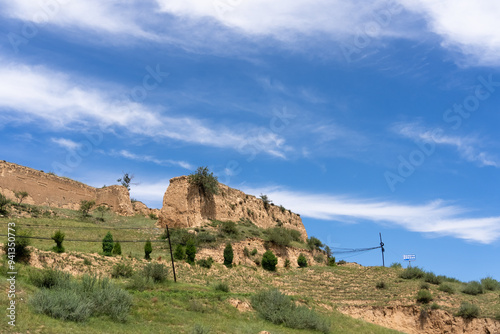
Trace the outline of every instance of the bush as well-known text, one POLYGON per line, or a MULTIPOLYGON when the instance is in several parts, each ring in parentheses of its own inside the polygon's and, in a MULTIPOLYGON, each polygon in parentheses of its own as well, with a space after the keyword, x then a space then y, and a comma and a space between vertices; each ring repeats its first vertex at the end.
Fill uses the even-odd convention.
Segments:
MULTIPOLYGON (((191 240, 196 243, 197 239, 194 233, 190 233, 185 229, 180 228, 170 229, 170 239, 172 244, 175 245, 181 245, 186 246, 189 240, 190 241, 191 240)), ((167 231, 165 230, 163 234, 161 236, 162 240, 167 238, 167 231)))
POLYGON ((400 273, 399 277, 405 279, 419 279, 424 277, 425 276, 425 272, 421 269, 418 267, 409 267, 400 273))
POLYGON ((290 268, 291 263, 289 259, 286 259, 284 265, 285 268, 290 268))
POLYGON ((438 285, 442 283, 443 282, 443 278, 441 276, 437 276, 433 273, 431 272, 427 272, 424 277, 424 281, 433 284, 438 285))
POLYGON ((231 243, 227 243, 223 253, 224 259, 224 265, 229 268, 232 267, 233 257, 233 249, 231 243))
POLYGON ((30 259, 31 255, 31 250, 27 247, 31 245, 31 238, 30 240, 31 233, 28 231, 22 230, 18 227, 11 227, 9 222, 9 233, 13 233, 15 236, 15 241, 7 239, 4 241, 3 248, 4 252, 9 260, 12 260, 16 262, 28 263, 30 259))
POLYGON ((292 240, 292 238, 288 229, 278 227, 274 227, 266 230, 267 237, 267 241, 271 242, 276 245, 284 247, 289 246, 292 240))
POLYGON ((67 273, 58 270, 50 269, 45 269, 41 270, 31 270, 29 274, 29 279, 31 283, 35 286, 39 288, 44 288, 49 289, 58 287, 62 288, 66 288, 69 286, 71 279, 71 274, 67 273))
POLYGON ((199 232, 197 236, 198 242, 203 243, 211 243, 216 241, 216 236, 208 232, 199 232))
POLYGON ((179 260, 184 260, 186 257, 186 255, 184 247, 182 245, 178 244, 176 247, 176 248, 173 255, 174 259, 179 260))
POLYGON ((250 254, 253 256, 254 256, 259 252, 254 248, 251 252, 250 254))
POLYGON ((121 245, 120 242, 115 242, 113 247, 112 254, 115 255, 122 255, 121 245))
POLYGON ((148 217, 152 220, 157 220, 158 218, 158 216, 152 212, 150 213, 149 213, 148 217))
POLYGON ((88 217, 89 215, 89 211, 96 205, 95 200, 88 201, 84 200, 83 199, 80 203, 80 206, 79 211, 82 218, 88 217))
POLYGON ((103 239, 102 245, 103 253, 106 256, 112 256, 112 252, 114 245, 113 238, 110 232, 108 232, 103 239))
POLYGON ((301 253, 298 258, 297 261, 297 263, 301 269, 302 268, 307 267, 308 263, 307 265, 307 260, 305 256, 301 253))
POLYGON ((151 259, 150 255, 152 252, 152 245, 150 240, 148 239, 145 244, 144 248, 145 256, 144 258, 147 260, 149 260, 151 259))
POLYGON ((416 301, 420 303, 427 304, 431 301, 433 300, 433 298, 431 292, 427 290, 423 289, 419 291, 418 291, 416 299, 416 301))
POLYGON ((500 283, 496 280, 491 277, 487 277, 482 279, 481 278, 481 283, 484 289, 484 290, 488 290, 493 291, 500 289, 500 283))
POLYGON ((325 263, 325 258, 323 254, 319 253, 319 254, 314 255, 314 257, 313 257, 315 262, 323 264, 325 263))
POLYGON ((402 264, 397 262, 395 262, 391 264, 390 267, 396 269, 402 269, 402 264))
POLYGON ((214 261, 211 256, 207 259, 201 259, 197 261, 197 264, 201 267, 207 268, 210 269, 214 261))
POLYGON ((127 283, 126 288, 132 290, 140 291, 144 291, 148 284, 148 282, 144 276, 144 274, 135 273, 131 278, 131 280, 127 283))
POLYGON ((204 326, 199 324, 195 324, 191 333, 194 334, 208 334, 210 333, 210 329, 204 326))
POLYGON ((431 305, 431 310, 435 310, 440 309, 440 306, 438 304, 434 303, 431 305))
POLYGON ((266 270, 270 271, 274 271, 276 270, 276 266, 278 262, 278 259, 270 249, 263 254, 262 261, 262 267, 266 270))
POLYGON ((129 264, 121 263, 117 263, 115 266, 114 264, 111 275, 114 278, 124 277, 129 278, 133 276, 133 269, 129 264))
POLYGON ((191 264, 193 264, 195 260, 196 253, 196 249, 194 241, 191 240, 187 242, 186 249, 186 261, 191 264))
POLYGON ((201 193, 206 196, 217 195, 219 192, 218 183, 218 179, 213 173, 209 171, 208 167, 198 167, 197 172, 193 173, 188 176, 188 182, 192 185, 198 187, 201 193))
POLYGON ((446 283, 442 283, 438 288, 438 290, 449 294, 453 294, 455 292, 454 288, 450 285, 446 283))
POLYGON ((318 238, 314 237, 310 237, 307 241, 307 243, 310 249, 313 250, 318 250, 325 245, 323 245, 323 244, 318 238))
POLYGON ((148 281, 151 280, 155 283, 161 283, 167 280, 168 271, 164 264, 160 263, 152 262, 145 265, 143 270, 143 274, 146 279, 146 282, 150 282, 148 281))
POLYGON ((231 221, 223 221, 220 227, 220 231, 224 234, 226 235, 230 235, 234 236, 238 235, 238 230, 235 222, 231 221))
POLYGON ((261 194, 260 197, 261 201, 262 200, 264 207, 266 211, 269 209, 270 204, 272 204, 272 201, 267 197, 269 196, 265 195, 261 194))
POLYGON ((430 289, 430 285, 427 283, 423 283, 420 285, 420 289, 430 290, 428 289, 430 289))
POLYGON ((479 308, 477 306, 467 302, 463 302, 465 303, 462 303, 457 313, 457 316, 459 316, 465 319, 469 319, 476 318, 479 316, 480 312, 479 308))
POLYGON ((8 214, 7 207, 10 203, 10 199, 9 201, 3 194, 0 194, 0 215, 2 215, 7 216, 8 214))
POLYGON ((64 240, 65 234, 59 230, 54 233, 54 234, 51 238, 55 241, 56 245, 56 246, 53 247, 52 250, 57 253, 63 253, 65 250, 62 244, 64 240))
POLYGON ((243 251, 244 257, 249 258, 250 256, 250 252, 247 247, 244 247, 243 251))
POLYGON ((80 282, 71 281, 70 279, 65 280, 66 287, 58 284, 50 288, 42 289, 36 293, 29 301, 35 312, 45 314, 54 318, 80 322, 87 320, 91 316, 97 316, 106 315, 117 321, 125 321, 127 315, 132 304, 132 298, 128 293, 110 283, 109 278, 99 279, 85 275, 80 282))
POLYGON ((347 263, 345 260, 341 260, 336 263, 339 265, 343 265, 347 263))
POLYGON ((473 295, 483 294, 484 292, 483 286, 477 281, 472 281, 468 283, 467 284, 463 289, 462 292, 466 294, 473 295))
POLYGON ((336 261, 335 257, 331 257, 329 258, 328 259, 328 266, 334 266, 336 265, 336 261))
POLYGON ((215 291, 228 292, 229 292, 229 285, 225 282, 219 282, 215 284, 213 288, 214 288, 215 291))
POLYGON ((319 330, 324 333, 329 333, 329 323, 315 312, 304 306, 296 306, 291 299, 276 289, 271 289, 271 290, 261 292, 253 296, 251 300, 252 305, 262 318, 278 325, 282 324, 288 328, 319 330))
POLYGON ((376 288, 379 289, 385 289, 387 288, 387 284, 383 281, 378 282, 376 284, 376 288))

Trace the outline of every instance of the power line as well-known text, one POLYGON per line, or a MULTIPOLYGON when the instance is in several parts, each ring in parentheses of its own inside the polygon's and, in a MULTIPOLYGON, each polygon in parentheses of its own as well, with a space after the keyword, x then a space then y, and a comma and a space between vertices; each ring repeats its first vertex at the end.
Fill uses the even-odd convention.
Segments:
MULTIPOLYGON (((18 238, 25 238, 43 240, 53 240, 52 238, 46 237, 25 236, 16 235, 15 237, 18 238)), ((96 242, 100 243, 104 241, 100 240, 90 240, 70 239, 64 239, 64 241, 83 242, 96 242)), ((147 240, 112 240, 115 242, 121 242, 119 243, 126 242, 139 242, 141 243, 149 241, 147 240)), ((151 242, 165 242, 165 240, 148 240, 151 242)), ((8 238, 8 235, 0 234, 0 236, 7 236, 8 238)))
MULTIPOLYGON (((47 225, 25 224, 17 224, 14 226, 28 227, 53 228, 59 228, 80 229, 122 229, 127 230, 125 229, 138 230, 149 230, 147 229, 156 230, 160 230, 164 228, 156 227, 120 227, 98 226, 71 226, 63 225, 55 226, 47 225)), ((8 222, 4 223, 2 222, 3 225, 9 224, 8 222)))

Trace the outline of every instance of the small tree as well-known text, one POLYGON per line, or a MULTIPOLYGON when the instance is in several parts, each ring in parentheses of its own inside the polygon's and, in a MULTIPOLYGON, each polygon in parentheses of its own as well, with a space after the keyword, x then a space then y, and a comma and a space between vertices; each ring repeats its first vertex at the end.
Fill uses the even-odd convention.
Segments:
POLYGON ((336 261, 335 257, 332 257, 328 258, 328 266, 336 266, 336 261))
POLYGON ((101 205, 96 208, 96 209, 101 215, 101 219, 104 220, 104 214, 109 211, 110 211, 110 208, 104 205, 101 205))
POLYGON ((331 258, 332 256, 332 252, 329 246, 325 245, 324 249, 327 257, 327 260, 331 258))
POLYGON ((128 191, 130 191, 130 188, 131 182, 134 177, 135 176, 128 173, 124 173, 123 177, 118 179, 117 178, 117 182, 122 183, 120 184, 127 188, 128 191))
POLYGON ((79 211, 82 217, 87 217, 89 216, 89 212, 95 205, 95 201, 93 200, 88 201, 86 200, 82 200, 80 204, 80 208, 79 211))
POLYGON ((216 195, 219 193, 218 182, 218 178, 212 174, 214 173, 209 171, 208 167, 198 167, 197 171, 189 175, 188 178, 189 183, 199 188, 203 195, 208 196, 212 195, 216 195))
POLYGON ((302 268, 307 267, 308 263, 307 265, 307 260, 305 256, 301 253, 298 258, 297 261, 297 263, 301 269, 302 268))
POLYGON ((278 262, 278 260, 277 258, 271 250, 267 250, 263 255, 262 260, 262 267, 266 270, 270 271, 274 271, 276 270, 276 266, 278 262))
POLYGON ((150 255, 152 252, 152 245, 150 240, 148 239, 146 242, 144 247, 145 257, 146 260, 151 260, 150 255))
POLYGON ((106 256, 112 256, 112 253, 114 245, 112 234, 109 232, 108 232, 103 239, 102 245, 103 253, 106 256))
POLYGON ((264 207, 266 211, 268 210, 270 205, 273 202, 267 197, 269 196, 261 194, 260 197, 261 200, 263 201, 264 207))
POLYGON ((19 200, 19 204, 21 204, 24 199, 29 196, 28 192, 24 191, 18 191, 20 192, 15 192, 15 197, 19 200))
POLYGON ((310 249, 313 250, 319 250, 322 246, 323 248, 323 244, 318 238, 314 237, 310 237, 307 241, 307 243, 310 249))
POLYGON ((53 247, 53 251, 57 253, 63 253, 65 250, 62 244, 64 240, 65 234, 59 230, 55 232, 55 233, 51 238, 55 241, 56 245, 57 246, 53 247))
POLYGON ((113 247, 112 254, 115 255, 122 255, 121 245, 120 242, 115 242, 113 247))
POLYGON ((186 245, 186 252, 187 262, 191 264, 193 264, 195 260, 196 252, 196 247, 194 241, 195 240, 189 239, 186 245))
POLYGON ((179 243, 176 247, 176 248, 173 255, 174 259, 180 260, 184 260, 186 257, 186 255, 184 247, 180 244, 179 243))
POLYGON ((232 267, 233 257, 233 249, 231 243, 227 243, 223 253, 224 257, 224 265, 229 268, 232 267))
POLYGON ((10 202, 4 195, 0 193, 0 215, 7 215, 8 213, 6 208, 7 206, 10 202))

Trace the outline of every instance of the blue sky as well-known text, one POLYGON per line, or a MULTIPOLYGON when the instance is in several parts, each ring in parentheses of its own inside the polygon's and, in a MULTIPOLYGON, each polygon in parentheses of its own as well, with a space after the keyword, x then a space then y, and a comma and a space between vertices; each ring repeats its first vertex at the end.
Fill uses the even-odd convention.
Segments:
MULTIPOLYGON (((386 263, 401 262, 403 254, 417 254, 415 265, 467 281, 491 275, 500 280, 499 252, 500 240, 499 176, 500 72, 500 4, 493 0, 332 1, 276 0, 271 3, 260 0, 78 1, 54 0, 41 2, 0 0, 0 88, 0 159, 67 176, 97 187, 114 184, 124 171, 135 175, 131 196, 153 207, 160 207, 170 177, 189 174, 199 166, 208 166, 224 183, 255 195, 267 194, 274 202, 301 214, 308 233, 333 247, 356 248, 378 246, 378 232, 382 233, 386 247, 386 263)), ((366 265, 381 265, 380 254, 374 251, 353 257, 337 256, 366 265)))

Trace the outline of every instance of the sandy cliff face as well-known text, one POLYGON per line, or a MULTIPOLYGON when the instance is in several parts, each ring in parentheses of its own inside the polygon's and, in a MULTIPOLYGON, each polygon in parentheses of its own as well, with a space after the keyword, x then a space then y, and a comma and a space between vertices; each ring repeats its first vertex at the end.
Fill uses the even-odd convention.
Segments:
POLYGON ((81 200, 95 200, 97 205, 104 204, 108 206, 115 212, 122 215, 133 215, 134 211, 130 199, 128 191, 125 187, 116 185, 102 188, 95 188, 73 180, 47 173, 4 161, 0 161, 0 192, 11 200, 16 201, 15 192, 22 191, 28 192, 28 197, 22 202, 35 205, 72 209, 77 210, 80 206, 81 200))
POLYGON ((287 210, 283 210, 276 206, 270 206, 266 211, 262 200, 222 184, 219 184, 219 195, 208 197, 202 195, 197 187, 189 185, 188 176, 179 176, 171 179, 163 200, 163 206, 160 212, 159 223, 162 226, 168 225, 170 227, 195 227, 203 225, 210 219, 225 221, 231 220, 237 222, 241 219, 249 219, 256 225, 262 228, 268 228, 280 225, 286 228, 294 229, 300 231, 303 237, 307 239, 307 234, 300 217, 296 214, 292 213, 287 210))

